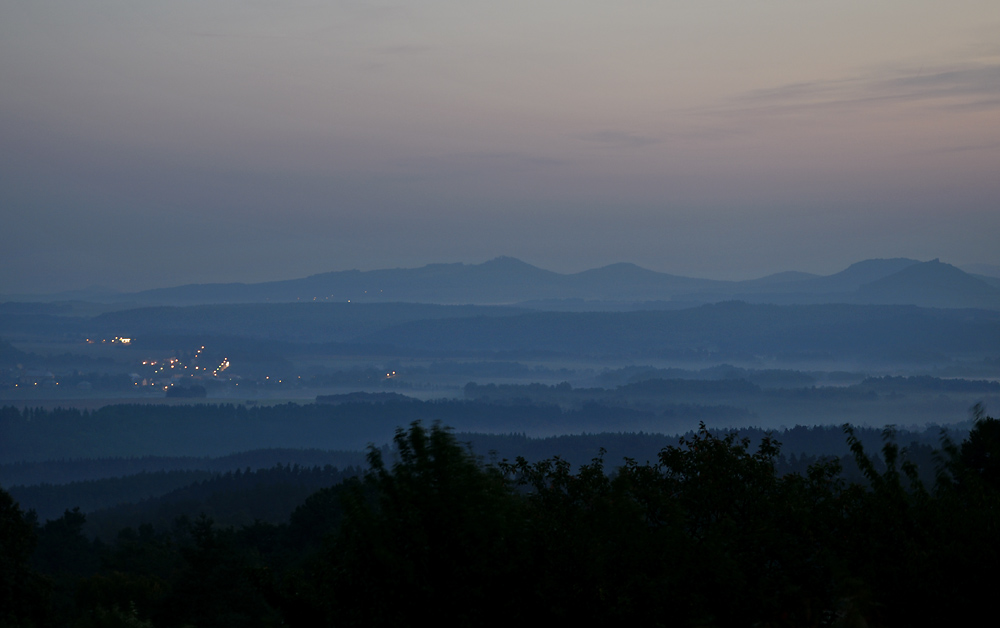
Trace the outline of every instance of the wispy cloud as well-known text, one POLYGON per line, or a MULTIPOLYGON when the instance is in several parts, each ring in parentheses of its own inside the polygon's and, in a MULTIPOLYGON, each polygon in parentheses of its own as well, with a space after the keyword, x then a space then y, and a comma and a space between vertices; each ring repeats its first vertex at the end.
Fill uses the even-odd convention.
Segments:
POLYGON ((990 110, 1000 108, 1000 64, 972 64, 963 66, 912 69, 837 80, 797 83, 749 92, 736 96, 722 110, 756 110, 763 113, 784 113, 794 110, 875 106, 882 104, 910 103, 936 108, 990 110))
POLYGON ((1000 149, 1000 141, 996 142, 992 142, 968 144, 946 147, 924 151, 926 154, 941 154, 971 152, 982 152, 995 151, 1000 149))
POLYGON ((429 156, 417 159, 398 160, 391 164, 395 171, 420 176, 445 176, 452 177, 475 176, 488 173, 499 174, 514 174, 535 171, 540 168, 556 166, 566 162, 560 160, 526 153, 499 151, 493 152, 468 152, 429 156))
POLYGON ((658 143, 662 141, 657 138, 646 136, 637 135, 627 132, 619 130, 605 130, 597 132, 589 133, 578 137, 584 141, 605 146, 619 148, 640 147, 658 143))

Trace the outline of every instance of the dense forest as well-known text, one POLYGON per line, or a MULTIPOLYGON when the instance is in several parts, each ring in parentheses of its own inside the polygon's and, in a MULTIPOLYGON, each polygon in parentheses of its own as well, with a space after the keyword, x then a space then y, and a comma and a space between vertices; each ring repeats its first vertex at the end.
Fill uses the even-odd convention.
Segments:
MULTIPOLYGON (((734 626, 905 625, 973 621, 990 605, 1000 496, 1000 422, 981 413, 961 444, 943 435, 930 483, 887 429, 879 457, 865 447, 849 426, 843 435, 862 477, 848 482, 837 459, 819 460, 803 471, 782 473, 777 467, 782 445, 769 435, 756 440, 703 429, 661 449, 654 461, 610 464, 602 453, 576 469, 559 457, 532 462, 522 458, 487 463, 472 454, 446 427, 415 424, 397 432, 392 451, 370 449, 367 473, 325 471, 327 485, 311 492, 283 521, 220 525, 207 515, 123 527, 111 541, 91 540, 83 531, 87 516, 75 509, 40 525, 33 512, 23 512, 7 491, 0 492, 0 522, 4 540, 0 565, 0 624, 14 626, 144 626, 495 625, 532 620, 592 625, 628 622, 644 625, 734 626)), ((264 490, 235 491, 236 485, 267 485, 249 473, 228 475, 229 492, 251 502, 273 500, 264 490)), ((277 468, 269 476, 316 475, 312 471, 277 468)))
POLYGON ((85 304, 0 304, 0 624, 25 628, 449 625, 471 626, 553 621, 578 625, 785 626, 888 626, 977 620, 989 601, 1000 506, 1000 424, 982 410, 1000 403, 999 312, 823 301, 825 287, 806 300, 783 305, 715 299, 704 305, 607 303, 593 310, 568 302, 509 307, 391 303, 250 303, 144 307, 85 304), (972 420, 955 421, 975 403, 972 420))
POLYGON ((317 448, 361 451, 370 443, 389 443, 396 427, 415 421, 440 421, 459 431, 500 434, 515 432, 540 437, 583 432, 652 432, 678 435, 704 421, 720 427, 739 428, 792 426, 804 422, 835 424, 844 422, 843 417, 881 417, 881 424, 919 425, 943 416, 954 416, 955 406, 1000 400, 1000 384, 988 380, 949 380, 923 376, 869 378, 849 386, 768 388, 744 379, 644 379, 606 388, 535 384, 468 384, 462 389, 466 398, 421 400, 392 393, 357 393, 317 396, 316 402, 263 405, 244 403, 201 403, 182 405, 120 403, 93 409, 0 406, 0 464, 61 459, 157 456, 216 456, 267 448, 317 448))

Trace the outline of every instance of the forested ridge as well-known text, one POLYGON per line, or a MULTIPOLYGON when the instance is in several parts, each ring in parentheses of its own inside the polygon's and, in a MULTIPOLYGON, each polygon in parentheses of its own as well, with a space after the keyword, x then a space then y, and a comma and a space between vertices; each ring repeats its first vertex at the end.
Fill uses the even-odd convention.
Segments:
POLYGON ((0 501, 4 543, 0 565, 0 624, 16 626, 154 626, 491 625, 542 620, 588 625, 634 622, 638 625, 737 626, 903 625, 973 621, 990 605, 1000 509, 1000 421, 980 415, 962 443, 942 437, 932 482, 923 482, 916 466, 888 429, 877 461, 848 427, 844 436, 863 478, 845 481, 838 460, 820 460, 803 472, 777 472, 781 444, 767 435, 754 444, 747 438, 701 430, 661 449, 655 461, 614 464, 601 456, 575 469, 563 459, 484 461, 470 453, 446 427, 415 424, 397 432, 392 453, 371 449, 367 474, 316 490, 282 522, 223 526, 206 517, 181 516, 169 524, 140 524, 120 530, 112 542, 91 541, 83 532, 86 516, 75 510, 42 525, 3 492, 0 501))
POLYGON ((182 406, 118 403, 93 410, 0 407, 0 465, 75 458, 216 456, 267 448, 361 450, 369 443, 388 443, 396 427, 418 420, 427 423, 438 420, 462 432, 499 433, 521 432, 535 437, 584 432, 634 432, 681 433, 704 421, 727 427, 794 425, 806 420, 820 424, 864 421, 866 417, 881 416, 880 422, 908 425, 943 416, 964 402, 1000 400, 1000 383, 984 380, 950 380, 928 377, 871 377, 850 386, 765 387, 747 380, 738 372, 738 378, 717 379, 645 378, 608 388, 537 384, 466 384, 463 399, 420 400, 394 393, 355 393, 351 395, 320 395, 315 403, 286 403, 275 405, 249 405, 241 403, 201 403, 182 406))

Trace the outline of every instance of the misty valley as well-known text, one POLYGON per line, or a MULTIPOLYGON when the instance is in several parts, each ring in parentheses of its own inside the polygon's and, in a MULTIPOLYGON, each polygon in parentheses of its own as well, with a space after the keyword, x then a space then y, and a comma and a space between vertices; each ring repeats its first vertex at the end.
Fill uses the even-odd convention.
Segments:
POLYGON ((622 626, 868 628, 986 624, 993 615, 1000 547, 1000 2, 699 2, 237 1, 0 0, 0 628, 173 628, 622 626))
POLYGON ((339 272, 258 284, 201 284, 128 293, 84 291, 36 298, 4 297, 0 310, 0 624, 15 626, 151 626, 492 625, 532 619, 590 625, 849 626, 978 621, 990 599, 1000 513, 1000 409, 1000 280, 936 261, 865 260, 831 276, 788 273, 738 283, 692 279, 619 264, 573 274, 552 273, 510 257, 479 264, 434 264, 422 268, 339 272))

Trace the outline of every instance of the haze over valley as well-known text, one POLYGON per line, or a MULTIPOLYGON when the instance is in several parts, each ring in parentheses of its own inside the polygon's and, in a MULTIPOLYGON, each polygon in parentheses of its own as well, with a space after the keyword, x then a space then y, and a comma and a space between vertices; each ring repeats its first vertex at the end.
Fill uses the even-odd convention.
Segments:
POLYGON ((0 2, 0 625, 22 628, 557 625, 735 627, 969 625, 991 615, 1000 522, 1000 6, 997 0, 833 2, 473 2, 180 0, 173 2, 0 2))
MULTIPOLYGON (((311 403, 323 396, 387 392, 421 400, 450 399, 492 403, 503 397, 531 400, 530 391, 485 395, 475 386, 571 386, 574 395, 546 394, 536 400, 569 412, 597 402, 604 410, 576 423, 567 418, 546 427, 516 423, 489 424, 490 431, 546 436, 603 429, 684 432, 714 412, 715 427, 768 427, 847 422, 876 425, 962 422, 973 403, 995 400, 992 384, 1000 372, 1000 278, 969 273, 937 260, 866 260, 827 277, 792 273, 739 282, 704 280, 657 273, 624 263, 569 275, 544 270, 508 257, 477 264, 440 264, 411 269, 336 272, 266 284, 208 284, 99 296, 93 302, 46 300, 0 303, 0 325, 5 343, 3 397, 13 403, 93 407, 116 399, 138 401, 193 399, 201 403, 311 403), (680 387, 630 394, 628 386, 659 380, 667 382, 717 381, 750 384, 738 392, 680 387), (923 378, 925 387, 874 383, 885 378, 923 378), (966 389, 949 381, 983 381, 966 389)), ((399 422, 331 443, 333 449, 388 441, 399 422)))

